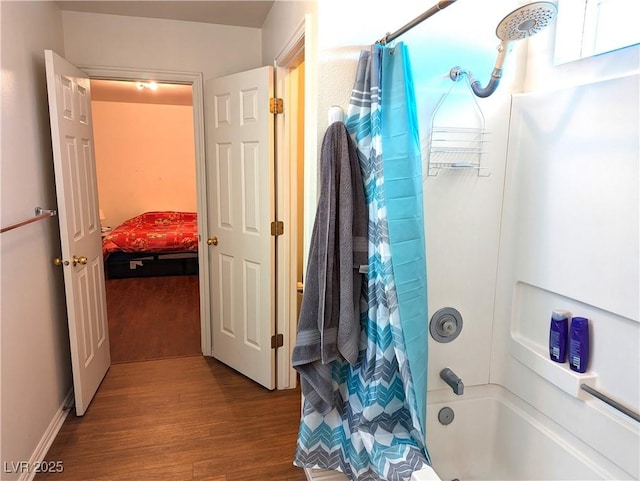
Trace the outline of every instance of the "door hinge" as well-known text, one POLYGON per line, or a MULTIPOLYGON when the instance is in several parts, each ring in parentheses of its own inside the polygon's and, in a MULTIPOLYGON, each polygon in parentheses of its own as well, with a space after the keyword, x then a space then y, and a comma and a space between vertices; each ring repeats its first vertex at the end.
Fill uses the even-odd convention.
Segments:
POLYGON ((281 114, 284 112, 283 103, 283 99, 281 98, 277 98, 273 97, 275 98, 270 98, 270 113, 275 114, 281 114))
POLYGON ((271 337, 271 347, 272 349, 276 349, 280 347, 283 347, 284 343, 284 341, 283 334, 276 334, 271 337))
POLYGON ((284 234, 284 222, 282 221, 275 221, 271 223, 271 235, 274 236, 279 236, 284 234))

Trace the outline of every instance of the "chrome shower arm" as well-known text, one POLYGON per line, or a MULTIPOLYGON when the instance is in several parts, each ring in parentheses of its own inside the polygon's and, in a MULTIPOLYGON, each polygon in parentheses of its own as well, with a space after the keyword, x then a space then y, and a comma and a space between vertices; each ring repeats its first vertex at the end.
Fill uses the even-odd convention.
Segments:
POLYGON ((453 81, 457 81, 463 76, 467 76, 472 90, 475 95, 482 98, 486 98, 495 92, 499 84, 503 71, 502 67, 509 49, 509 43, 505 41, 501 41, 497 48, 498 54, 489 82, 485 87, 482 87, 479 81, 475 79, 471 72, 460 67, 455 67, 450 70, 449 76, 453 81))
POLYGON ((480 81, 476 80, 471 72, 463 69, 460 67, 455 67, 450 70, 449 76, 454 81, 460 80, 463 76, 467 76, 469 80, 471 89, 475 95, 481 98, 485 98, 488 97, 496 91, 502 76, 502 68, 494 68, 489 81, 485 87, 481 86, 480 81))

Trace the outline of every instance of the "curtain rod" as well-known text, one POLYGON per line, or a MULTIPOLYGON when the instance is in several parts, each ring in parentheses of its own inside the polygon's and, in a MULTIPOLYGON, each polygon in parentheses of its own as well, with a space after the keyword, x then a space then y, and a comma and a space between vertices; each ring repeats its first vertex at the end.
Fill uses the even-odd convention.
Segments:
POLYGON ((455 2, 457 0, 442 0, 425 12, 393 33, 388 33, 376 42, 376 44, 384 45, 400 36, 423 21, 447 7, 455 2))

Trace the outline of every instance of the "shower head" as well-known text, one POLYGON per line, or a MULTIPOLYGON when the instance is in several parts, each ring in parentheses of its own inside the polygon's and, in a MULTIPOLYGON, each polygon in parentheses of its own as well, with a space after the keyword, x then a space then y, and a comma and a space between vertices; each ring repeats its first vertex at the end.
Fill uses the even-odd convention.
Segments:
POLYGON ((494 68, 494 71, 498 70, 501 72, 504 61, 509 49, 509 44, 513 41, 524 39, 536 34, 551 24, 556 19, 557 13, 557 7, 555 3, 548 1, 540 1, 525 5, 513 11, 501 20, 496 29, 496 35, 502 41, 498 47, 498 54, 494 68))
POLYGON ((552 2, 544 1, 540 1, 526 5, 515 10, 503 18, 498 25, 496 29, 496 36, 503 41, 513 41, 523 39, 533 35, 539 32, 550 25, 555 20, 558 11, 556 5, 552 2))
POLYGON ((480 97, 488 97, 496 90, 502 75, 502 66, 506 57, 511 42, 527 38, 539 32, 551 24, 556 18, 558 10, 556 4, 550 1, 538 1, 523 6, 511 12, 501 20, 496 29, 496 35, 501 41, 498 47, 498 54, 490 80, 486 87, 481 87, 480 82, 473 79, 471 73, 458 67, 452 68, 449 75, 452 80, 457 81, 464 75, 468 76, 473 92, 480 97))

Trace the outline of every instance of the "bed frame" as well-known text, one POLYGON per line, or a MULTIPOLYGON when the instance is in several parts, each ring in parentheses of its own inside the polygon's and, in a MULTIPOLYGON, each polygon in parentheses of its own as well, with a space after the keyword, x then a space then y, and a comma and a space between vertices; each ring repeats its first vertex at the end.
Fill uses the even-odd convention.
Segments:
POLYGON ((198 275, 198 252, 147 253, 135 253, 115 252, 110 254, 105 262, 105 274, 107 279, 162 276, 194 275, 198 275))

